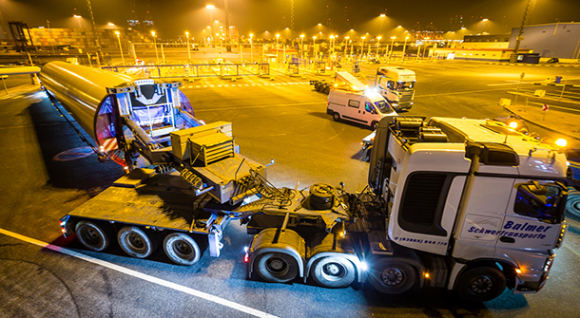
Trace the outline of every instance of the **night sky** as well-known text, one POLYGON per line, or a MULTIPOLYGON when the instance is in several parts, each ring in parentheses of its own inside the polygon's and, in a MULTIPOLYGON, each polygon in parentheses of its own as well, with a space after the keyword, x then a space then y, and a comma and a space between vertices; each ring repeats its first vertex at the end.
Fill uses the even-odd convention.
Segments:
MULTIPOLYGON (((519 27, 528 0, 507 1, 503 0, 452 0, 376 1, 337 0, 331 1, 307 0, 294 0, 294 25, 297 33, 313 34, 318 32, 343 34, 348 27, 360 32, 386 36, 399 25, 409 30, 426 29, 430 30, 451 31, 457 30, 461 27, 455 17, 463 15, 466 29, 476 33, 484 29, 489 33, 509 33, 512 27, 519 27), (481 23, 482 17, 489 19, 486 26, 481 23), (380 13, 386 13, 386 18, 379 18, 380 13), (327 28, 329 17, 331 28, 327 28), (345 19, 350 18, 348 26, 345 19)), ((135 4, 137 16, 140 20, 145 19, 148 6, 159 38, 174 39, 187 30, 194 36, 200 36, 203 28, 210 24, 210 17, 205 5, 212 4, 217 6, 213 13, 213 19, 224 23, 224 1, 171 0, 91 0, 97 27, 105 27, 109 21, 125 28, 126 22, 131 16, 132 5, 135 4)), ((46 20, 50 20, 50 26, 54 28, 79 27, 78 19, 73 18, 74 10, 83 17, 81 27, 90 28, 87 0, 0 0, 0 9, 5 21, 25 21, 30 27, 47 26, 46 20)), ((229 22, 246 35, 252 32, 258 36, 263 35, 266 30, 271 34, 279 32, 284 36, 283 29, 291 26, 290 0, 227 0, 229 8, 229 22)), ((580 21, 580 0, 531 0, 535 4, 529 14, 527 24, 539 24, 561 22, 580 21)))

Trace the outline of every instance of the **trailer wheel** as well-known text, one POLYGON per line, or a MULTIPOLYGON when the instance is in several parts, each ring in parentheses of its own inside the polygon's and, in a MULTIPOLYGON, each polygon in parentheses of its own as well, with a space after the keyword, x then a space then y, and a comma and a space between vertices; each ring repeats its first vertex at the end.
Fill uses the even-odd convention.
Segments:
POLYGON ((478 267, 467 270, 459 279, 456 289, 459 295, 466 300, 475 302, 488 301, 493 299, 502 294, 506 287, 507 282, 505 276, 499 269, 492 267, 478 267))
POLYGON ((76 226, 75 232, 79 240, 86 248, 90 250, 99 252, 105 250, 108 246, 110 242, 109 236, 107 234, 104 229, 100 227, 94 223, 89 221, 79 221, 76 226))
POLYGON ((317 260, 313 267, 312 273, 314 281, 323 287, 334 288, 342 288, 347 287, 354 282, 355 278, 356 278, 355 269, 352 263, 346 258, 338 256, 330 256, 317 260))
POLYGON ((200 258, 200 249, 198 245, 193 238, 188 235, 183 233, 174 232, 167 235, 164 240, 163 245, 165 253, 170 260, 177 264, 182 265, 192 265, 198 262, 200 258))
POLYGON ((571 214, 577 217, 580 217, 580 192, 578 191, 569 191, 569 195, 567 199, 566 207, 566 211, 570 214, 571 214))
POLYGON ((134 226, 128 226, 123 228, 119 231, 117 236, 119 244, 125 253, 133 257, 140 258, 145 258, 151 255, 154 250, 154 246, 153 242, 142 229, 134 226))
POLYGON ((388 294, 399 294, 407 291, 415 285, 417 281, 417 275, 415 269, 410 265, 404 262, 396 261, 391 261, 386 258, 384 258, 377 261, 377 264, 372 267, 369 277, 369 280, 374 289, 380 292, 388 294))
POLYGON ((295 259, 288 254, 276 252, 272 252, 268 253, 265 253, 258 256, 256 261, 258 274, 264 281, 275 283, 284 283, 292 280, 298 275, 298 265, 295 259))
POLYGON ((336 121, 340 121, 340 114, 336 112, 334 112, 333 115, 333 119, 336 121))

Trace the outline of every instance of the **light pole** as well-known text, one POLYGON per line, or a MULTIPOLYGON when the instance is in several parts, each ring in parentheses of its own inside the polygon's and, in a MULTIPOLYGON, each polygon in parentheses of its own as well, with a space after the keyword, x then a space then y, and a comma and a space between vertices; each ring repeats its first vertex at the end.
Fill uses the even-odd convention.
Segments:
POLYGON ((250 36, 250 40, 251 52, 251 64, 253 64, 253 44, 252 37, 253 39, 253 35, 251 32, 250 36))
POLYGON ((313 53, 315 57, 315 61, 317 58, 317 56, 315 46, 315 41, 317 37, 315 36, 313 36, 313 53))
POLYGON ((303 45, 303 40, 305 36, 306 35, 302 34, 300 36, 300 52, 301 58, 304 58, 303 45))
POLYGON ((80 15, 75 14, 74 17, 75 18, 77 19, 79 27, 80 30, 81 28, 81 20, 82 16, 80 15))
POLYGON ((124 56, 123 54, 120 38, 120 33, 119 31, 115 31, 115 33, 118 39, 120 52, 121 53, 122 63, 123 67, 125 64, 124 56))
POLYGON ((486 33, 485 32, 485 30, 486 22, 489 21, 487 18, 484 18, 482 21, 482 34, 486 33))
POLYGON ((362 58, 364 47, 364 41, 366 37, 364 36, 360 38, 362 39, 361 46, 361 54, 360 54, 362 58))
POLYGON ((380 41, 382 37, 383 36, 378 36, 377 39, 377 58, 379 58, 379 57, 380 41))
POLYGON ((159 65, 159 59, 158 52, 156 44, 156 33, 155 31, 151 31, 151 33, 154 39, 155 52, 156 52, 157 65, 159 65))
POLYGON ((392 36, 391 39, 392 40, 391 45, 391 50, 389 56, 389 60, 392 56, 393 52, 393 48, 394 40, 396 37, 397 36, 392 36))
POLYGON ((191 64, 191 56, 189 44, 189 32, 185 31, 187 32, 185 32, 187 40, 188 57, 188 63, 191 64))
POLYGON ((402 58, 404 61, 405 57, 406 44, 409 37, 407 36, 405 39, 402 58))
POLYGON ((424 58, 425 53, 427 44, 427 40, 429 40, 428 36, 425 41, 424 46, 422 58, 424 58))
POLYGON ((329 37, 330 41, 330 46, 329 50, 330 56, 331 58, 334 50, 333 49, 333 47, 334 35, 330 35, 329 37))
POLYGON ((348 44, 349 36, 346 36, 345 39, 345 46, 344 51, 345 61, 346 63, 346 57, 348 44))
POLYGON ((281 34, 277 34, 275 35, 276 39, 276 59, 277 63, 279 59, 278 50, 278 42, 280 35, 281 34))
POLYGON ((384 20, 386 16, 386 14, 382 13, 384 14, 380 14, 380 18, 381 24, 380 33, 384 32, 383 31, 383 26, 384 20))
POLYGON ((213 44, 215 45, 214 36, 214 24, 213 15, 213 11, 215 8, 215 6, 210 4, 206 6, 206 10, 207 8, 209 10, 210 22, 211 34, 211 38, 210 38, 213 44))

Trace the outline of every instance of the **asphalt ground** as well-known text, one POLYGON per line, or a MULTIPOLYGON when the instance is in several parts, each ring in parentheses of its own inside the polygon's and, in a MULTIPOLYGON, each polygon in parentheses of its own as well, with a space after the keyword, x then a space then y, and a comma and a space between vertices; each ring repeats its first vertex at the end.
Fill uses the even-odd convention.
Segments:
MULTIPOLYGON (((79 317, 136 317, 184 316, 208 317, 219 316, 246 317, 253 315, 240 309, 246 306, 262 313, 283 317, 473 317, 575 317, 580 310, 576 297, 580 291, 580 277, 576 269, 579 260, 580 220, 568 217, 570 229, 552 270, 549 281, 539 294, 513 295, 506 292, 494 301, 473 305, 467 304, 444 290, 414 291, 400 296, 387 296, 376 293, 367 284, 338 290, 321 288, 312 283, 270 284, 247 279, 242 248, 248 237, 243 227, 233 222, 226 233, 222 258, 210 258, 207 252, 199 263, 188 268, 169 264, 158 249, 151 261, 126 257, 116 245, 104 254, 86 251, 76 240, 63 241, 58 224, 58 219, 104 189, 124 173, 113 163, 98 164, 95 155, 86 155, 78 149, 86 146, 41 93, 30 92, 0 102, 0 150, 3 172, 0 176, 0 228, 9 231, 0 233, 0 297, 3 301, 0 316, 79 317), (63 160, 63 152, 80 154, 78 160, 63 160), (33 239, 57 246, 35 245, 33 239), (72 252, 60 253, 58 246, 72 252)), ((360 140, 370 132, 369 128, 334 121, 325 113, 326 96, 316 92, 301 79, 277 77, 274 81, 250 77, 235 83, 209 78, 181 88, 194 106, 196 116, 209 122, 220 120, 231 121, 242 154, 265 164, 273 157, 277 162, 267 170, 269 178, 276 186, 294 186, 298 178, 302 188, 316 182, 338 183, 344 181, 349 192, 361 190, 366 183, 367 163, 361 160, 360 140)), ((514 98, 508 94, 519 81, 520 68, 505 66, 482 67, 477 63, 407 63, 418 75, 416 103, 408 115, 491 118, 509 113, 499 105, 500 98, 514 98)), ((541 136, 554 137, 559 133, 530 124, 541 136)), ((543 80, 551 70, 543 69, 529 79, 543 80)), ((363 71, 371 74, 375 66, 363 65, 363 71)))

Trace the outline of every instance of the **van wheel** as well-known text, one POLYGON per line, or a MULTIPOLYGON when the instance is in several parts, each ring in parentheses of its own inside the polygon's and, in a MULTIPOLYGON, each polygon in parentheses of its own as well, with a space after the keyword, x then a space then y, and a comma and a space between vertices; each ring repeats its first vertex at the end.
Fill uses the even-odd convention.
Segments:
POLYGON ((378 127, 378 122, 374 121, 376 122, 372 122, 370 126, 370 127, 373 131, 377 129, 378 127))
POLYGON ((333 119, 336 121, 340 121, 340 114, 336 112, 334 112, 333 115, 333 119))

